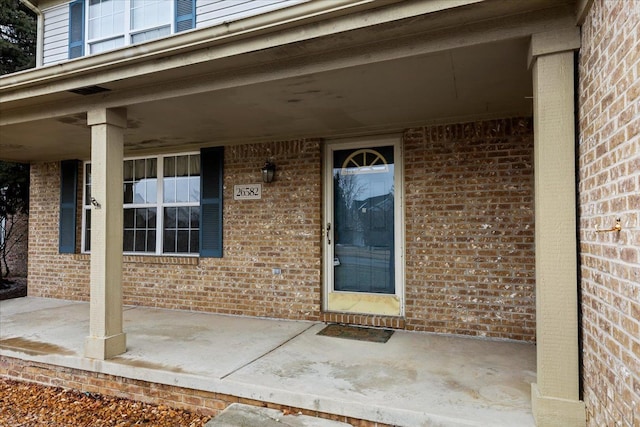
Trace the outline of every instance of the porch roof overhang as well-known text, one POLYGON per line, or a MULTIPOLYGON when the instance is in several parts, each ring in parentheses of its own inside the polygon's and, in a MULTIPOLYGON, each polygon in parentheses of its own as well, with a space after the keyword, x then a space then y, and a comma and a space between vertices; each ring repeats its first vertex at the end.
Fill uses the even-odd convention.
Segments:
POLYGON ((173 37, 10 75, 0 78, 0 160, 35 162, 90 157, 90 133, 85 114, 91 109, 127 107, 128 125, 125 136, 125 155, 193 149, 203 146, 310 137, 328 138, 399 131, 410 126, 532 114, 532 78, 527 62, 531 34, 575 28, 575 1, 537 0, 518 2, 499 0, 448 0, 444 1, 335 1, 328 10, 325 2, 312 2, 221 26, 193 30, 173 37), (106 91, 83 96, 72 91, 98 86, 106 91))

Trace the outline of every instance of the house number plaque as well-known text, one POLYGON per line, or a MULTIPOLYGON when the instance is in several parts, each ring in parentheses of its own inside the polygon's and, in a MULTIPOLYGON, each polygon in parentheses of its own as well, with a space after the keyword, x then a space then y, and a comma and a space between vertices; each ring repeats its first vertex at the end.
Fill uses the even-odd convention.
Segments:
POLYGON ((252 200, 261 199, 261 195, 262 185, 259 183, 255 184, 234 185, 234 200, 252 200))

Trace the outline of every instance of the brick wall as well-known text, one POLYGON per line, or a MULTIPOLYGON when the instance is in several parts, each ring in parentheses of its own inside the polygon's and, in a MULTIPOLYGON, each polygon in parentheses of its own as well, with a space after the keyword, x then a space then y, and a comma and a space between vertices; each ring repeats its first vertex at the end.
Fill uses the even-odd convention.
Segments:
MULTIPOLYGON (((371 316, 346 316, 349 322, 426 331, 484 336, 533 341, 535 337, 532 147, 531 122, 527 119, 512 119, 408 130, 405 135, 406 235, 407 246, 406 289, 406 320, 371 316)), ((292 141, 232 146, 225 148, 224 233, 224 258, 205 258, 124 256, 124 303, 241 315, 313 320, 340 321, 343 315, 321 315, 321 217, 322 211, 321 140, 292 141), (260 182, 259 169, 268 157, 277 165, 276 182, 263 185, 262 200, 233 201, 233 185, 260 182), (272 274, 272 268, 281 268, 282 274, 272 274)), ((57 238, 59 169, 56 163, 32 165, 32 241, 30 257, 30 295, 87 301, 89 290, 89 255, 58 255, 57 238)))
MULTIPOLYGON (((31 167, 30 192, 30 212, 28 270, 28 296, 36 296, 77 300, 89 300, 89 262, 72 255, 58 255, 58 243, 60 168, 60 163, 33 163, 31 167)), ((80 224, 80 209, 78 209, 78 224, 80 224)), ((80 230, 77 237, 79 243, 80 235, 80 230)), ((82 189, 79 185, 79 195, 82 189)))
MULTIPOLYGON (((178 309, 189 309, 229 314, 298 319, 318 319, 320 311, 321 263, 320 233, 321 227, 321 195, 320 142, 315 139, 264 144, 231 146, 225 149, 224 206, 224 258, 197 258, 125 256, 123 271, 124 303, 178 309), (276 180, 270 184, 263 184, 262 200, 233 200, 233 185, 261 182, 260 169, 268 157, 277 165, 276 180), (281 268, 282 275, 274 275, 271 268, 281 268)), ((55 163, 32 164, 31 194, 32 212, 31 242, 29 261, 29 295, 88 301, 89 291, 89 254, 58 255, 59 165, 55 163)), ((80 227, 76 245, 80 248, 80 227)))
POLYGON ((412 129, 405 133, 406 265, 406 323, 408 329, 535 341, 535 307, 533 179, 533 144, 532 121, 528 119, 510 119, 412 129))
POLYGON ((582 28, 582 45, 579 62, 580 81, 579 92, 579 192, 581 280, 582 302, 584 398, 589 426, 640 426, 640 1, 606 1, 596 0, 582 28), (616 218, 621 218, 622 232, 596 233, 594 229, 612 227, 616 218))

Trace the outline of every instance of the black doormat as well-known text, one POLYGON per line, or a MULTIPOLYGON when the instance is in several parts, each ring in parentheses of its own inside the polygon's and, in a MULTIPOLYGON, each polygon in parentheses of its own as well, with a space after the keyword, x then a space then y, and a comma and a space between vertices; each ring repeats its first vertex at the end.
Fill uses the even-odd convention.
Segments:
POLYGON ((381 343, 386 343, 394 332, 393 330, 383 329, 378 329, 336 324, 330 324, 316 334, 321 335, 349 339, 381 343))

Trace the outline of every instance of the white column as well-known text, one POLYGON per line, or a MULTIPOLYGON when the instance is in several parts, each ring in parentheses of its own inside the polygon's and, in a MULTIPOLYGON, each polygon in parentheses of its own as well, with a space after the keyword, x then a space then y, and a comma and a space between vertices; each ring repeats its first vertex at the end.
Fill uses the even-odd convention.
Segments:
POLYGON ((535 177, 535 214, 537 382, 532 385, 532 410, 538 426, 585 426, 585 405, 579 397, 578 296, 576 229, 574 79, 574 51, 579 45, 579 35, 576 30, 560 34, 556 32, 533 36, 531 46, 533 73, 535 177))
POLYGON ((95 202, 91 214, 91 260, 90 289, 90 333, 85 342, 85 357, 104 360, 126 352, 126 337, 123 331, 122 285, 123 215, 123 136, 126 125, 126 109, 97 109, 88 112, 87 122, 91 129, 91 194, 95 202))

